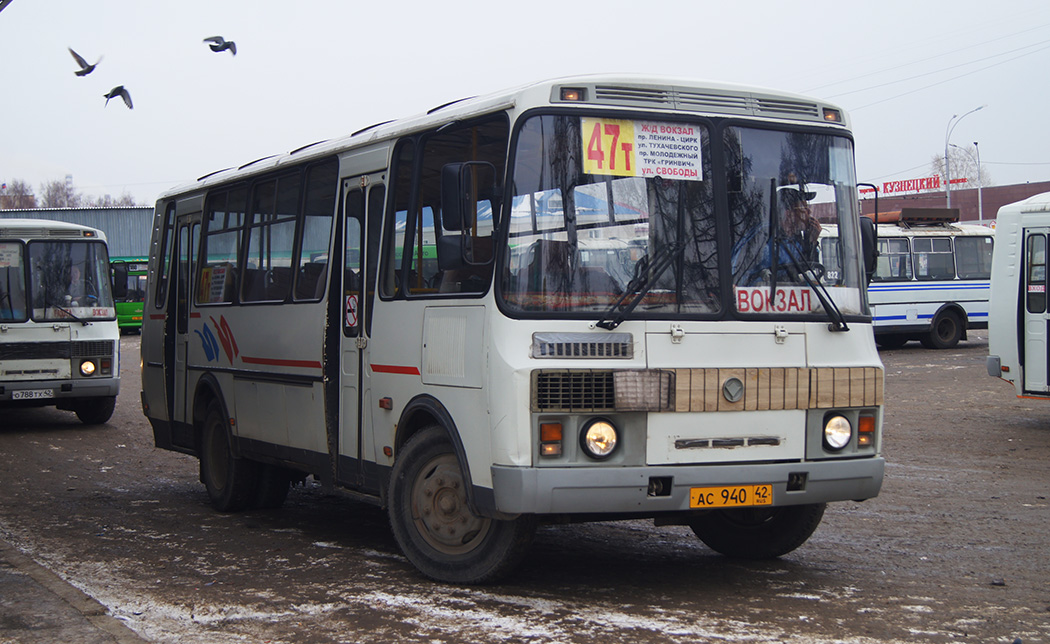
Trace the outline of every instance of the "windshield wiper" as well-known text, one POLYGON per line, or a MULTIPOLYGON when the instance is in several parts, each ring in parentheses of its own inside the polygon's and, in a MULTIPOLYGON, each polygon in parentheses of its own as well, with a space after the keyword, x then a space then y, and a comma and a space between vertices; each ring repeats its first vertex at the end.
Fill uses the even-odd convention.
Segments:
POLYGON ((594 325, 607 330, 612 330, 619 326, 638 305, 659 278, 673 262, 679 253, 686 245, 682 242, 675 242, 669 244, 661 249, 651 258, 647 255, 640 259, 635 266, 634 275, 626 287, 624 292, 594 325))
POLYGON ((81 318, 75 314, 70 310, 58 305, 52 305, 52 307, 61 311, 77 322, 81 323, 83 326, 87 326, 92 323, 86 319, 81 318))
MULTIPOLYGON (((811 269, 805 269, 796 254, 797 249, 793 249, 791 245, 783 243, 783 239, 778 235, 774 240, 774 247, 778 255, 780 248, 784 249, 794 269, 810 289, 814 292, 831 321, 828 328, 833 332, 845 332, 850 330, 846 323, 844 316, 835 304, 823 283, 815 277, 811 269)), ((771 288, 775 289, 776 279, 776 274, 771 275, 771 288)))

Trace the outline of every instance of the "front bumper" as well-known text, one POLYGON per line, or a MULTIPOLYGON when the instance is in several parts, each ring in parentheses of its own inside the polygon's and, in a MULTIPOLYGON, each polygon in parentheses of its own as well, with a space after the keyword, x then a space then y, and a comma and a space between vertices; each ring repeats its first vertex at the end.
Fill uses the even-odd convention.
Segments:
POLYGON ((491 466, 496 510, 506 514, 655 513, 690 511, 689 494, 692 487, 773 484, 773 506, 869 499, 876 496, 881 488, 885 465, 883 457, 874 458, 763 464, 728 464, 691 466, 599 467, 548 468, 491 466), (671 481, 669 494, 649 496, 650 481, 655 478, 671 481), (797 483, 803 473, 805 482, 801 489, 788 491, 789 477, 797 483))
POLYGON ((99 397, 114 397, 119 394, 120 380, 118 376, 112 377, 85 378, 69 380, 13 382, 9 381, 0 387, 0 402, 19 404, 45 405, 60 400, 99 397), (13 392, 26 390, 51 390, 54 395, 50 398, 40 398, 21 401, 12 399, 13 392))

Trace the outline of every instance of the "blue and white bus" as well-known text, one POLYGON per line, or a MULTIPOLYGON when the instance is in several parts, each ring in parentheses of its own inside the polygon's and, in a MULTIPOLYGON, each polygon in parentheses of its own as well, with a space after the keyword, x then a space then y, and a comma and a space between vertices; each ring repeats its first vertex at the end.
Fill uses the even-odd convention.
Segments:
POLYGON ((873 317, 876 342, 882 348, 899 348, 910 340, 919 340, 925 347, 941 349, 950 348, 966 338, 967 329, 987 328, 994 229, 985 226, 957 223, 957 211, 941 209, 903 209, 896 223, 881 223, 877 226, 879 254, 875 273, 867 291, 873 317))

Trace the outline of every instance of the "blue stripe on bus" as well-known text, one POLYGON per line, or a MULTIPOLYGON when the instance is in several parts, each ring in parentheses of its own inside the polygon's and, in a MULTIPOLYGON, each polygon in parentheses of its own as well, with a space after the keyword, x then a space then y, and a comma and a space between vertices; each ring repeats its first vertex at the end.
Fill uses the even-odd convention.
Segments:
MULTIPOLYGON (((894 315, 892 316, 875 316, 875 322, 890 321, 908 321, 907 315, 894 315)), ((967 318, 988 318, 990 313, 977 312, 972 313, 967 313, 967 318)), ((933 318, 933 314, 919 314, 911 321, 924 320, 929 320, 933 318)))
POLYGON ((990 283, 970 283, 964 284, 942 283, 933 283, 929 284, 889 285, 869 285, 869 291, 919 290, 942 289, 975 289, 990 288, 990 283))

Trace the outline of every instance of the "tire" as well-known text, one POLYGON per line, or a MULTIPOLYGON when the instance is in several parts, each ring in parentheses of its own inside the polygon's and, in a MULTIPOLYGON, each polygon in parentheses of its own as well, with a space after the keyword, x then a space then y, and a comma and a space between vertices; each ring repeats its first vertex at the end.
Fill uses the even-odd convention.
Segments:
POLYGON ((956 346, 963 335, 963 323, 957 314, 951 311, 944 311, 935 318, 928 336, 924 336, 921 341, 925 347, 935 349, 948 349, 956 346))
POLYGON ((712 511, 693 520, 690 525, 695 535, 710 548, 729 557, 748 559, 767 559, 779 557, 798 548, 812 535, 822 518, 826 504, 816 504, 712 511))
POLYGON ((506 575, 519 563, 531 544, 535 529, 533 517, 522 517, 512 520, 496 520, 475 515, 467 500, 465 478, 449 438, 440 426, 434 425, 423 429, 409 440, 399 453, 392 472, 388 500, 388 513, 393 534, 402 552, 421 573, 434 580, 451 583, 474 584, 494 581, 506 575))
POLYGON ((114 411, 116 402, 116 397, 101 397, 86 399, 78 402, 74 409, 77 416, 82 423, 88 425, 94 425, 106 423, 111 417, 114 411))
POLYGON ((245 509, 254 501, 258 482, 257 466, 254 462, 235 457, 231 447, 231 439, 226 427, 225 416, 219 403, 213 402, 208 408, 203 426, 200 456, 200 479, 205 484, 211 504, 217 510, 223 512, 233 512, 245 509))
POLYGON ((292 472, 280 466, 264 464, 257 464, 257 487, 251 505, 254 509, 278 509, 283 505, 288 495, 292 478, 292 472))
POLYGON ((907 335, 901 334, 884 334, 875 336, 875 340, 879 348, 892 350, 903 347, 910 339, 907 335))

